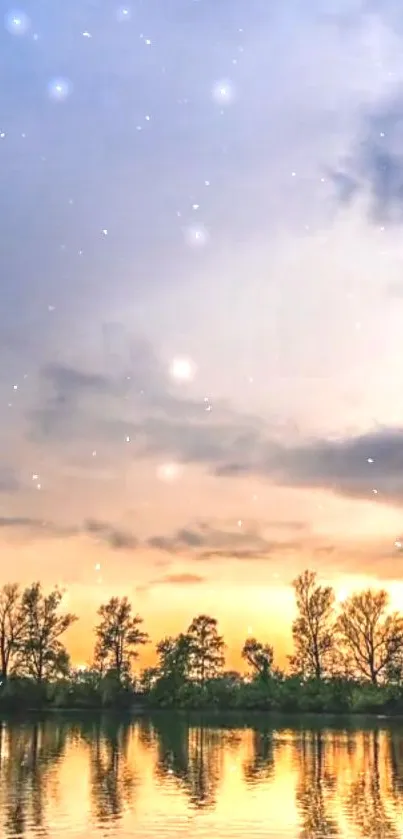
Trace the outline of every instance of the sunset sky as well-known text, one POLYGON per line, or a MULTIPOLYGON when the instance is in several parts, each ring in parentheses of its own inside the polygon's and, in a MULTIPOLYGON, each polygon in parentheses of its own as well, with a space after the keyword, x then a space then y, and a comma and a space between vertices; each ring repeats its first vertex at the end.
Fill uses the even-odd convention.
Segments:
POLYGON ((289 625, 294 612, 290 581, 307 566, 334 585, 339 597, 362 585, 386 585, 396 607, 403 608, 403 555, 396 543, 403 534, 403 30, 398 0, 312 0, 308 3, 295 0, 139 0, 125 7, 109 0, 27 1, 7 11, 0 33, 0 208, 1 218, 0 367, 0 580, 64 585, 67 607, 81 617, 67 640, 75 663, 89 659, 96 608, 113 594, 130 596, 153 639, 183 630, 199 611, 216 615, 229 646, 228 665, 239 665, 239 649, 248 633, 274 643, 280 663, 289 649, 289 625))

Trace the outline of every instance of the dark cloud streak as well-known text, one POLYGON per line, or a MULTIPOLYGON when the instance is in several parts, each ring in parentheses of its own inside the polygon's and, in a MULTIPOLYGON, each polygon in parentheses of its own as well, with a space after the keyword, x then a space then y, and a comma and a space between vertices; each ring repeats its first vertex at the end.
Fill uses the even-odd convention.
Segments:
POLYGON ((398 94, 383 100, 365 114, 361 124, 361 133, 354 145, 349 156, 341 163, 340 168, 330 173, 335 187, 337 200, 342 204, 348 204, 362 194, 368 201, 369 218, 376 224, 400 224, 403 220, 403 92, 399 90, 398 94))

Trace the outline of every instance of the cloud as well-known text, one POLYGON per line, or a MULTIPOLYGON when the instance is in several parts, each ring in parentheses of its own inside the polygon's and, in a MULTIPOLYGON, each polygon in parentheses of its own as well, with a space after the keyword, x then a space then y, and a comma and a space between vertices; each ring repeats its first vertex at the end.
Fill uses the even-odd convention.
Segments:
POLYGON ((180 573, 174 574, 168 574, 160 578, 158 578, 151 583, 151 585, 196 585, 204 583, 206 578, 197 574, 189 573, 180 573))
MULTIPOLYGON (((301 569, 301 564, 316 571, 322 576, 332 578, 340 575, 363 574, 386 580, 398 579, 401 575, 403 552, 394 546, 399 537, 395 535, 378 540, 332 539, 314 533, 306 526, 298 532, 299 538, 289 538, 293 525, 283 539, 274 533, 266 538, 266 526, 260 531, 252 525, 242 530, 219 524, 201 522, 179 529, 170 535, 154 537, 147 542, 150 547, 195 561, 234 560, 247 563, 257 561, 268 564, 268 568, 279 572, 283 582, 292 580, 301 569)), ((266 525, 271 534, 276 529, 276 522, 266 525)), ((283 522, 278 531, 286 531, 287 523, 283 522)), ((174 575, 168 575, 173 583, 174 575)))
POLYGON ((184 572, 180 573, 171 573, 149 581, 136 587, 136 591, 138 595, 148 594, 152 588, 160 586, 168 586, 172 585, 181 586, 197 586, 206 582, 206 578, 198 574, 184 572))
POLYGON ((135 550, 139 544, 139 540, 131 533, 112 524, 93 519, 86 520, 82 526, 64 525, 54 521, 26 516, 2 516, 0 520, 0 530, 10 531, 20 539, 25 533, 27 538, 32 539, 55 538, 70 538, 84 533, 105 544, 113 550, 135 550))
POLYGON ((241 560, 256 558, 266 558, 272 555, 275 550, 295 550, 299 543, 293 540, 286 540, 277 538, 272 540, 266 539, 259 531, 256 525, 244 524, 235 528, 219 526, 204 522, 196 522, 191 526, 179 529, 172 534, 154 536, 148 539, 147 543, 149 547, 171 554, 193 556, 204 561, 211 558, 229 557, 241 560))
POLYGON ((49 520, 25 516, 4 516, 0 518, 0 530, 10 531, 13 535, 19 538, 38 539, 51 538, 49 539, 67 538, 77 534, 77 529, 73 527, 65 526, 49 520))
POLYGON ((42 378, 49 383, 56 392, 56 397, 62 401, 69 398, 74 399, 78 394, 87 392, 89 390, 97 392, 110 392, 114 390, 111 380, 105 375, 80 370, 61 364, 50 363, 45 366, 42 371, 42 378))
POLYGON ((32 518, 26 517, 11 516, 9 517, 0 517, 0 528, 18 527, 26 527, 30 528, 43 527, 44 522, 32 518))
POLYGON ((132 454, 139 458, 162 455, 176 461, 210 464, 228 459, 233 451, 245 456, 258 444, 260 430, 265 426, 259 418, 240 414, 223 401, 215 401, 213 412, 207 412, 204 397, 187 397, 170 382, 167 368, 147 340, 132 338, 129 359, 124 371, 113 369, 107 374, 88 371, 60 365, 48 365, 42 369, 38 385, 37 406, 28 413, 30 436, 36 441, 49 443, 86 441, 94 443, 99 441, 116 442, 130 437, 132 454))
POLYGON ((377 579, 380 581, 397 580, 401 579, 403 558, 401 551, 395 547, 395 538, 380 540, 367 540, 366 542, 342 541, 336 544, 319 546, 313 551, 307 564, 323 576, 335 577, 336 581, 342 575, 346 577, 350 575, 366 576, 377 579))
MULTIPOLYGON (((403 499, 403 428, 376 428, 363 434, 338 438, 280 439, 276 429, 267 425, 258 417, 243 415, 224 403, 211 413, 205 414, 202 400, 188 398, 171 391, 162 362, 158 360, 147 342, 137 341, 131 377, 120 378, 53 365, 43 370, 43 378, 51 384, 52 392, 35 429, 54 437, 67 427, 73 438, 76 430, 82 435, 84 427, 93 441, 100 432, 115 440, 131 434, 131 455, 138 458, 161 457, 184 463, 204 465, 207 471, 219 477, 259 476, 279 485, 327 489, 338 494, 399 504, 403 499), (129 400, 131 417, 126 424, 123 413, 129 400)), ((195 529, 181 530, 171 537, 156 535, 149 542, 151 547, 173 552, 188 548, 221 550, 219 536, 199 526, 195 529)), ((137 539, 106 524, 87 523, 87 531, 96 532, 113 547, 136 548, 137 539)), ((260 544, 256 532, 232 537, 238 541, 230 546, 235 550, 268 551, 268 543, 260 544), (239 542, 248 538, 252 545, 239 542)), ((13 485, 14 473, 4 471, 3 485, 13 485)), ((230 543, 227 533, 225 551, 230 543)))
POLYGON ((403 498, 403 429, 397 428, 379 429, 363 434, 334 440, 318 439, 292 447, 279 447, 277 451, 267 458, 265 465, 268 474, 276 481, 294 485, 324 488, 341 494, 382 501, 402 502, 403 498))
POLYGON ((8 466, 0 466, 0 493, 12 493, 17 492, 21 485, 19 479, 15 470, 8 466))
POLYGON ((359 498, 401 503, 403 499, 403 428, 377 428, 364 434, 336 439, 312 439, 301 443, 285 445, 268 441, 262 445, 261 455, 258 461, 251 459, 241 460, 217 467, 216 474, 225 476, 232 475, 254 474, 267 477, 276 484, 325 489, 340 494, 359 498))
POLYGON ((370 219, 375 223, 402 223, 403 216, 403 89, 388 97, 367 111, 362 119, 360 133, 349 155, 342 163, 339 169, 330 173, 335 187, 338 200, 344 205, 361 196, 366 200, 370 219))
POLYGON ((105 543, 111 548, 115 550, 134 550, 139 546, 139 541, 133 534, 126 530, 121 529, 111 524, 92 519, 88 519, 85 523, 83 528, 85 532, 95 537, 96 539, 105 543))
POLYGON ((32 437, 37 441, 87 439, 92 436, 100 418, 101 424, 111 411, 114 402, 125 397, 128 390, 128 384, 125 380, 60 364, 48 364, 41 369, 38 385, 39 405, 28 412, 32 437))

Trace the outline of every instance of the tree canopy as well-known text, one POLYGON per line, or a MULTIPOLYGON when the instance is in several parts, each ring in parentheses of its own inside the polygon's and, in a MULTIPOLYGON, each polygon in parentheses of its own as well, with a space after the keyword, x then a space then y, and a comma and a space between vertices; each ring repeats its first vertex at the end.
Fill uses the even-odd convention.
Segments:
POLYGON ((138 647, 147 643, 148 635, 141 628, 143 621, 138 615, 134 615, 132 606, 127 597, 120 598, 112 597, 108 602, 100 606, 98 613, 100 620, 95 630, 96 637, 95 654, 95 663, 102 671, 106 669, 114 670, 119 680, 130 675, 133 660, 138 657, 138 647))

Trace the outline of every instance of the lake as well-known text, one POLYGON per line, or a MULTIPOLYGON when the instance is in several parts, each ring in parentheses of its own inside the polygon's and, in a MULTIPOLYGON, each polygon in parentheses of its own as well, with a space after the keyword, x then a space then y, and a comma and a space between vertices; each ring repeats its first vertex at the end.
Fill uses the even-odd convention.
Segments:
POLYGON ((256 717, 189 721, 168 714, 136 719, 55 717, 32 720, 3 719, 0 730, 0 837, 99 839, 103 837, 154 839, 167 837, 267 839, 341 837, 371 839, 396 839, 403 836, 403 721, 371 720, 329 720, 256 717))

